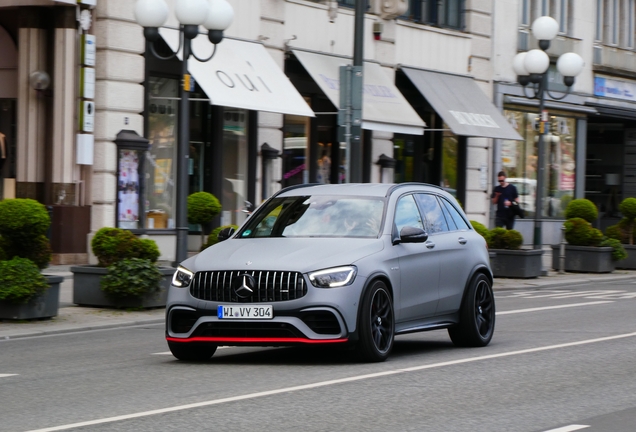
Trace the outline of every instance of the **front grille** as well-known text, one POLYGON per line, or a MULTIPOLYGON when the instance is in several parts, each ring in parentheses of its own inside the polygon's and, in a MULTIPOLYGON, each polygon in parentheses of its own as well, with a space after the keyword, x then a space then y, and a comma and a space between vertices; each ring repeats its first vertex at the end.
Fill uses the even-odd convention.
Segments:
POLYGON ((237 302, 244 303, 267 302, 275 302, 293 300, 303 297, 307 292, 307 286, 301 273, 285 271, 202 271, 195 274, 190 287, 190 294, 197 299, 220 302, 237 302), (246 298, 239 298, 234 290, 238 277, 244 274, 250 274, 256 282, 256 286, 252 295, 246 298))

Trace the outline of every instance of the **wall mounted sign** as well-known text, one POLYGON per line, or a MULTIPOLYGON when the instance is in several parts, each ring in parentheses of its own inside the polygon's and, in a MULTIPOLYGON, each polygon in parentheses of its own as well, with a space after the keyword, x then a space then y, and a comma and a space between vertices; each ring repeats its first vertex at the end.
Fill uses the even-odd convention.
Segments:
POLYGON ((86 66, 95 66, 96 52, 96 39, 95 35, 85 34, 81 36, 81 63, 86 66))
POLYGON ((607 97, 631 101, 636 101, 636 82, 630 81, 625 81, 596 75, 594 82, 594 93, 596 96, 607 97))
POLYGON ((90 99, 94 99, 95 95, 95 68, 82 67, 80 71, 80 94, 82 98, 90 99))

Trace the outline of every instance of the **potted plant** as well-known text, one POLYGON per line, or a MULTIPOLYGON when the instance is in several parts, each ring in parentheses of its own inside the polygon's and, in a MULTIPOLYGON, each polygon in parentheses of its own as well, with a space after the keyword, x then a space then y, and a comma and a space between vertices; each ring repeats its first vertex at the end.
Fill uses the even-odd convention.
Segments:
POLYGON ((490 251, 494 252, 495 255, 494 260, 491 256, 491 267, 494 277, 515 278, 534 278, 540 276, 542 271, 542 260, 543 250, 539 249, 521 249, 523 238, 521 233, 516 230, 509 230, 502 228, 494 228, 488 233, 487 242, 490 251))
MULTIPOLYGON (((567 220, 564 222, 566 243, 565 248, 565 271, 578 272, 604 273, 613 271, 616 259, 620 258, 622 249, 620 245, 605 238, 600 230, 592 227, 591 223, 597 219, 598 211, 594 203, 587 199, 573 199, 567 206, 565 215, 567 220)), ((554 270, 559 270, 560 245, 552 245, 552 266, 554 270)))
POLYGON ((165 307, 168 288, 175 268, 159 267, 155 264, 160 254, 157 244, 151 239, 140 239, 128 230, 106 227, 98 230, 91 242, 91 247, 98 260, 98 266, 74 266, 70 268, 74 275, 73 288, 73 303, 83 306, 129 308, 142 308, 165 307))
POLYGON ((205 235, 210 234, 212 221, 221 212, 221 205, 218 199, 213 194, 206 192, 197 192, 188 196, 187 201, 187 209, 188 223, 201 225, 201 245, 205 245, 205 235))
POLYGON ((0 202, 0 319, 16 319, 20 320, 50 318, 58 315, 60 283, 64 280, 61 276, 42 275, 41 270, 50 263, 51 251, 49 240, 45 235, 50 225, 50 218, 44 205, 32 199, 7 199, 0 202))
POLYGON ((610 226, 606 229, 606 236, 619 242, 626 251, 626 257, 616 262, 616 268, 636 270, 636 245, 633 244, 636 237, 636 198, 629 197, 623 200, 619 206, 619 210, 623 216, 622 220, 618 224, 610 226))

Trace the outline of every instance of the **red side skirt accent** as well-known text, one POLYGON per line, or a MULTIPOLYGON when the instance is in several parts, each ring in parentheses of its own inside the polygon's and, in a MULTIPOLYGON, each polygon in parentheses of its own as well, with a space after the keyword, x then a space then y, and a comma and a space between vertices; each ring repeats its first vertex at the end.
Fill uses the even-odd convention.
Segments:
POLYGON ((325 340, 320 340, 300 338, 248 338, 226 337, 204 337, 178 338, 166 336, 166 340, 172 342, 184 343, 195 342, 201 342, 219 344, 252 344, 256 345, 279 344, 326 344, 343 343, 348 342, 348 338, 331 339, 325 340))

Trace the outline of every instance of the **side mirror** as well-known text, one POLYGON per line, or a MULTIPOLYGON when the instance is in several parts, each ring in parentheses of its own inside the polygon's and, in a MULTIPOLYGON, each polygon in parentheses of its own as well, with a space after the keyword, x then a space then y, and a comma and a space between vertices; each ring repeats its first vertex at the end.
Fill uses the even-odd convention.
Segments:
POLYGON ((226 240, 231 237, 234 233, 236 229, 232 227, 228 227, 221 230, 218 235, 217 238, 219 242, 226 240))
POLYGON ((428 234, 423 229, 409 226, 404 226, 400 232, 399 239, 394 240, 393 244, 404 243, 421 243, 425 242, 428 238, 428 234))

